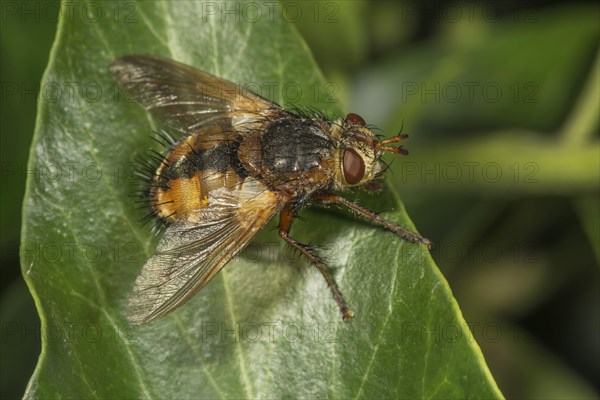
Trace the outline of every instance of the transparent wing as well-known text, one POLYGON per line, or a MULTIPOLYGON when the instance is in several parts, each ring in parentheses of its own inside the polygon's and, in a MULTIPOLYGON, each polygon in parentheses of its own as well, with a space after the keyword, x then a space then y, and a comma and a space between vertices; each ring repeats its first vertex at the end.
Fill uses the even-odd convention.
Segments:
POLYGON ((262 226, 266 224, 282 207, 284 202, 277 194, 266 189, 263 184, 254 180, 248 179, 237 189, 222 188, 211 192, 209 206, 188 219, 177 221, 166 229, 153 256, 147 261, 137 279, 129 301, 128 318, 131 322, 140 323, 152 321, 169 313, 187 301, 211 280, 234 256, 240 252, 262 226))
POLYGON ((258 122, 276 114, 285 112, 280 106, 229 81, 221 79, 187 65, 172 60, 151 56, 128 56, 114 60, 110 66, 110 71, 121 87, 146 109, 168 126, 182 132, 191 134, 208 125, 234 126, 238 124, 247 124, 254 121, 258 122))

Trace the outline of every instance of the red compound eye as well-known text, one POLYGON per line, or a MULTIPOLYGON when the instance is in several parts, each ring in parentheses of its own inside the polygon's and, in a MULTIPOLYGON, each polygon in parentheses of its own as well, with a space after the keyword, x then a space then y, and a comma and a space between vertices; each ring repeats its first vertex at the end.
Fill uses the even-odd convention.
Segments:
POLYGON ((358 125, 362 126, 366 126, 366 122, 365 121, 362 117, 357 114, 353 113, 348 113, 345 119, 348 122, 358 125))
POLYGON ((365 165, 363 160, 361 156, 354 150, 350 148, 344 149, 343 162, 343 169, 344 177, 347 183, 351 185, 357 184, 361 181, 364 176, 365 172, 365 165))

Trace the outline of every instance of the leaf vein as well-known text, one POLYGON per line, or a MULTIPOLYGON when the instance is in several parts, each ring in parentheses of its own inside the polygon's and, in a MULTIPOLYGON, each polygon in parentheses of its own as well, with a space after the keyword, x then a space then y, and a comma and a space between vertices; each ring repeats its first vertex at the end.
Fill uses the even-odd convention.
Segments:
POLYGON ((402 250, 403 246, 400 246, 399 250, 395 252, 395 262, 396 268, 394 268, 394 273, 392 281, 392 285, 390 289, 389 310, 374 348, 373 353, 370 359, 368 364, 360 386, 356 396, 355 395, 355 400, 359 398, 362 393, 364 385, 368 377, 372 370, 372 367, 381 343, 383 338, 384 333, 390 320, 391 315, 393 314, 394 304, 393 299, 397 282, 398 271, 399 267, 399 254, 402 250))
MULTIPOLYGON (((246 398, 250 399, 256 397, 252 394, 252 390, 250 381, 246 367, 246 362, 244 353, 241 345, 239 339, 236 343, 236 349, 238 353, 239 359, 240 370, 243 386, 246 394, 246 398)), ((235 312, 233 302, 229 288, 227 276, 228 273, 224 270, 221 273, 225 294, 227 302, 227 308, 231 317, 231 322, 234 326, 236 322, 235 312)))

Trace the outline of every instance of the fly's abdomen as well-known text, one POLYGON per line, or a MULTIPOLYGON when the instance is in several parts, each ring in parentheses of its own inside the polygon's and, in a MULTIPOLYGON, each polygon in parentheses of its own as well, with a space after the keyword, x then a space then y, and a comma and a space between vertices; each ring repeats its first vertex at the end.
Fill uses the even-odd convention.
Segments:
POLYGON ((237 147, 235 143, 225 142, 206 148, 192 136, 184 139, 175 145, 166 156, 163 163, 159 166, 153 179, 150 194, 154 211, 159 218, 170 222, 189 215, 208 206, 210 192, 223 187, 234 187, 241 184, 247 175, 237 159, 237 147))

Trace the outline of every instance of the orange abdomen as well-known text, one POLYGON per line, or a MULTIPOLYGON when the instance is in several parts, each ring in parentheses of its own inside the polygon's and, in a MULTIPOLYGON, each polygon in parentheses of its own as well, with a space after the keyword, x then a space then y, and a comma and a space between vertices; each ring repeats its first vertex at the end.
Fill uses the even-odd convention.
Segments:
POLYGON ((175 145, 169 152, 157 170, 154 176, 150 193, 153 209, 158 217, 169 222, 185 217, 208 206, 210 191, 225 187, 233 188, 243 182, 246 174, 237 157, 237 147, 235 143, 225 142, 206 149, 201 148, 194 136, 190 136, 175 145))

